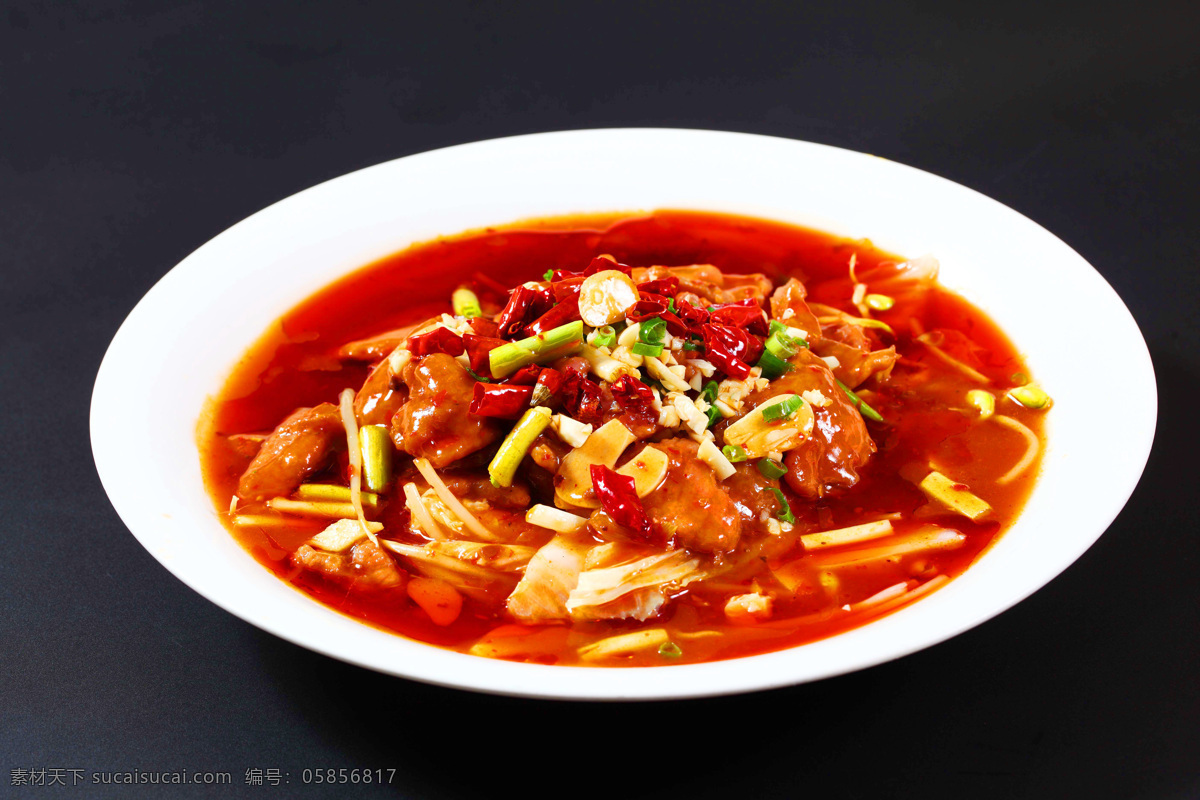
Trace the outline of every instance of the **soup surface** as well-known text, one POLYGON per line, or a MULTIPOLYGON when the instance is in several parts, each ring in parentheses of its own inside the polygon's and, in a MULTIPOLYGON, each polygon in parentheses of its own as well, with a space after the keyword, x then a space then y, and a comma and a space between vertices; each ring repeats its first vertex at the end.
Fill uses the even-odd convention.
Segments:
POLYGON ((338 611, 413 639, 475 655, 548 664, 646 666, 712 661, 788 648, 855 628, 929 594, 962 572, 1015 520, 1036 476, 1048 399, 1033 382, 1012 344, 980 310, 938 285, 932 257, 905 260, 858 241, 764 220, 702 212, 662 211, 538 220, 431 241, 371 264, 319 292, 285 315, 246 353, 200 422, 202 470, 219 515, 240 544, 277 576, 338 611))

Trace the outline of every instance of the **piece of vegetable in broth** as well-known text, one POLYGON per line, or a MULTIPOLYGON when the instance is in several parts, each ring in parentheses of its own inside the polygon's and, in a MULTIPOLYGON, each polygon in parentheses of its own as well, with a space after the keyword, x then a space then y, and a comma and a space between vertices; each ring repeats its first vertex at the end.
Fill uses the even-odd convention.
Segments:
POLYGON ((509 343, 491 350, 488 354, 489 365, 492 376, 499 379, 509 376, 522 367, 536 363, 545 363, 570 354, 582 344, 584 337, 582 321, 576 321, 558 327, 539 335, 509 343))
POLYGON ((388 427, 383 425, 368 425, 360 428, 360 443, 363 460, 363 479, 368 490, 373 493, 385 492, 391 483, 394 449, 388 427))
POLYGON ((1049 407, 1051 399, 1045 391, 1035 384, 1030 383, 1013 388, 1008 392, 1008 396, 1024 407, 1032 409, 1041 409, 1049 407))
POLYGON ((535 440, 549 424, 552 416, 551 411, 543 405, 529 409, 513 428, 505 439, 488 467, 491 483, 498 488, 511 486, 517 469, 535 440))
POLYGON ((636 438, 620 420, 613 419, 590 434, 584 444, 574 449, 562 459, 555 481, 556 498, 561 505, 583 508, 596 508, 600 505, 592 490, 591 465, 600 464, 611 468, 623 452, 636 438))
POLYGON ((452 297, 452 305, 454 313, 465 318, 481 317, 483 314, 478 298, 474 292, 468 288, 461 287, 453 292, 452 297))
POLYGON ((992 510, 990 505, 972 493, 965 484, 957 483, 938 471, 932 471, 917 484, 930 498, 971 519, 977 521, 989 515, 992 510))

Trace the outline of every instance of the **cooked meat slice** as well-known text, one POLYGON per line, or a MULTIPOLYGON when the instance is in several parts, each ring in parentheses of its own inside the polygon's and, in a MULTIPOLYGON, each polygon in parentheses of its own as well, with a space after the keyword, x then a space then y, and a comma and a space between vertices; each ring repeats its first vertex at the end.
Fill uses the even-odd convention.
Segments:
POLYGON ((805 498, 816 499, 836 490, 849 488, 858 481, 858 470, 874 452, 875 446, 860 414, 837 385, 833 374, 826 363, 809 350, 803 349, 790 361, 797 367, 771 383, 770 388, 748 396, 748 404, 752 407, 772 396, 784 393, 802 395, 807 391, 820 393, 822 406, 811 402, 815 420, 812 436, 798 447, 785 453, 785 465, 790 471, 785 478, 792 489, 805 498))
POLYGON ((429 323, 423 322, 416 325, 411 325, 366 338, 347 343, 340 348, 338 354, 342 359, 365 361, 373 361, 384 358, 405 341, 417 328, 429 323))
POLYGON ((358 590, 378 590, 404 589, 408 574, 400 569, 389 555, 371 541, 364 541, 355 545, 350 553, 330 553, 318 550, 305 543, 291 555, 292 564, 300 568, 321 573, 325 578, 358 590))
POLYGON ((757 468, 757 462, 748 460, 734 464, 736 472, 722 482, 742 521, 742 534, 765 531, 764 512, 771 516, 779 504, 771 490, 777 483, 769 479, 757 468))
POLYGON ((700 307, 713 303, 728 303, 750 298, 760 302, 764 300, 771 289, 771 281, 764 274, 725 274, 713 265, 701 264, 679 267, 654 266, 649 268, 634 268, 633 277, 637 283, 662 279, 672 275, 680 280, 677 294, 697 296, 704 299, 700 307))
POLYGON ((667 475, 659 487, 642 498, 643 507, 650 518, 674 536, 677 544, 690 550, 705 552, 728 551, 737 545, 741 531, 742 521, 738 510, 710 467, 697 456, 698 444, 688 439, 677 438, 655 443, 654 447, 666 454, 669 460, 667 475))
POLYGON ((315 407, 298 410, 282 422, 263 444, 239 481, 237 495, 245 499, 261 500, 289 494, 308 476, 323 467, 338 444, 344 441, 344 428, 337 408, 328 402, 315 407))
POLYGON ((442 353, 435 353, 405 366, 402 379, 409 391, 408 399, 392 419, 392 434, 397 446, 415 457, 425 457, 436 468, 442 468, 465 456, 478 451, 498 440, 502 434, 502 427, 494 419, 477 417, 468 413, 475 381, 453 357, 442 353))
POLYGON ((838 365, 832 368, 834 375, 851 389, 855 389, 876 374, 886 381, 898 357, 894 346, 873 351, 868 348, 856 347, 827 337, 813 345, 814 352, 823 357, 831 356, 837 359, 838 365))
POLYGON ((374 368, 356 395, 354 403, 355 414, 359 425, 387 425, 406 399, 406 390, 402 386, 398 388, 393 384, 390 362, 386 358, 374 368))
POLYGON ((770 301, 771 317, 789 326, 804 330, 808 344, 812 346, 822 338, 821 329, 816 317, 806 302, 807 290, 803 283, 794 278, 775 290, 770 301))

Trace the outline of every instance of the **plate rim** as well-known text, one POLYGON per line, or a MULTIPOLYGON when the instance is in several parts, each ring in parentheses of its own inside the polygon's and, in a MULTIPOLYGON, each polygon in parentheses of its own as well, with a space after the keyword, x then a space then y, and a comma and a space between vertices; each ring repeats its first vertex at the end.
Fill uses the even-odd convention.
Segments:
MULTIPOLYGON (((973 619, 943 628, 937 635, 914 641, 910 647, 896 647, 857 663, 799 679, 780 674, 773 679, 731 680, 728 673, 747 661, 768 662, 802 649, 819 650, 822 644, 840 639, 855 631, 790 650, 705 664, 644 668, 601 668, 512 664, 443 650, 388 633, 382 635, 403 641, 424 652, 446 656, 449 678, 435 671, 418 674, 347 653, 322 642, 298 641, 293 628, 278 621, 258 618, 210 587, 196 586, 178 573, 140 527, 142 519, 131 511, 114 472, 112 441, 105 433, 105 413, 112 405, 113 382, 120 376, 116 365, 147 309, 216 244, 255 226, 268 216, 369 173, 376 174, 402 164, 460 152, 476 153, 515 142, 621 137, 720 138, 812 149, 837 158, 879 158, 840 147, 758 134, 679 128, 601 128, 535 133, 459 144, 393 159, 337 176, 284 198, 239 221, 200 246, 162 276, 138 302, 120 325, 97 371, 89 415, 90 439, 97 470, 111 503, 131 533, 167 570, 207 599, 245 621, 282 638, 328 656, 377 671, 442 686, 514 696, 579 700, 696 698, 770 689, 834 676, 880 664, 945 641, 1002 613, 1045 585, 1075 562, 1111 525, 1137 487, 1152 448, 1157 419, 1157 389, 1148 348, 1134 317, 1099 271, 1054 234, 1027 217, 980 192, 924 170, 882 158, 887 165, 939 183, 955 192, 969 192, 1001 213, 1012 215, 1075 256, 1115 301, 1137 337, 1134 349, 1139 350, 1148 375, 1140 451, 1126 454, 1131 477, 1120 500, 1109 498, 1107 519, 1094 535, 1079 539, 1079 548, 1044 580, 973 619), (463 679, 460 668, 469 673, 496 673, 495 680, 463 679), (532 678, 512 680, 513 669, 532 678), (648 671, 662 678, 641 678, 648 671), (637 674, 634 680, 612 680, 637 674), (467 666, 450 662, 468 660, 467 666)), ((313 605, 319 605, 292 585, 281 581, 242 551, 254 568, 313 605)), ((909 609, 930 602, 936 597, 953 594, 957 580, 909 609)), ((321 609, 364 628, 372 627, 319 604, 321 609)), ((875 622, 854 630, 868 629, 875 622)), ((906 609, 889 616, 901 616, 906 609)))

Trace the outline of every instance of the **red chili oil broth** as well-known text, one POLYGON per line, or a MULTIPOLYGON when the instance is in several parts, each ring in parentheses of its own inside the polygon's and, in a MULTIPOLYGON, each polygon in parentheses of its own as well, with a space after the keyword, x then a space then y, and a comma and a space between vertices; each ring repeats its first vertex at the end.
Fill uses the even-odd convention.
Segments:
MULTIPOLYGON (((811 503, 787 494, 801 532, 851 525, 899 512, 894 527, 899 534, 930 522, 954 528, 968 537, 961 548, 835 570, 839 585, 832 597, 819 585, 817 569, 791 599, 777 599, 771 621, 752 625, 730 625, 723 612, 726 595, 695 584, 678 593, 658 620, 576 623, 570 626, 518 626, 485 604, 468 599, 458 620, 446 627, 435 626, 416 605, 394 595, 385 602, 291 567, 286 556, 328 522, 300 522, 294 529, 228 526, 235 537, 264 567, 327 605, 380 628, 443 647, 465 650, 490 631, 505 641, 529 642, 510 651, 523 661, 576 664, 576 645, 644 627, 665 627, 684 655, 668 660, 653 652, 604 665, 656 665, 717 660, 785 649, 853 629, 879 616, 868 611, 849 613, 841 609, 900 581, 937 574, 955 577, 968 567, 1015 519, 1032 488, 1037 464, 1006 486, 993 482, 1019 460, 1026 446, 1019 435, 1000 426, 975 424, 963 397, 968 388, 984 388, 958 376, 912 337, 925 330, 960 331, 974 344, 961 353, 959 337, 948 333, 944 350, 993 379, 993 394, 1014 385, 1013 375, 1027 371, 1012 344, 980 309, 937 286, 897 298, 894 308, 874 315, 894 327, 901 359, 890 383, 878 392, 889 424, 869 426, 879 448, 852 491, 811 503), (951 514, 930 514, 923 493, 899 472, 914 461, 948 469, 995 509, 991 521, 979 524, 951 514), (931 400, 908 389, 922 374, 938 375, 947 386, 931 400), (691 636, 701 631, 719 631, 721 636, 691 636)), ((512 286, 541 278, 548 268, 578 270, 603 252, 633 266, 713 264, 730 273, 763 272, 776 282, 795 276, 806 282, 811 300, 848 309, 851 289, 848 268, 853 253, 859 280, 888 275, 902 258, 876 249, 872 244, 771 221, 706 212, 662 211, 635 215, 608 214, 555 218, 475 231, 414 246, 347 275, 297 306, 249 350, 208 412, 200 442, 204 477, 216 508, 223 513, 250 458, 228 445, 227 434, 269 431, 297 407, 335 401, 342 388, 361 386, 369 367, 335 358, 340 345, 449 312, 452 290, 482 274, 478 285, 512 286)), ((379 516, 389 531, 408 528, 408 512, 394 495, 379 516)), ((1041 435, 1041 414, 1000 399, 1004 411, 1041 435)), ((323 477, 338 480, 345 458, 323 477)), ((748 578, 741 590, 754 590, 748 578)))

